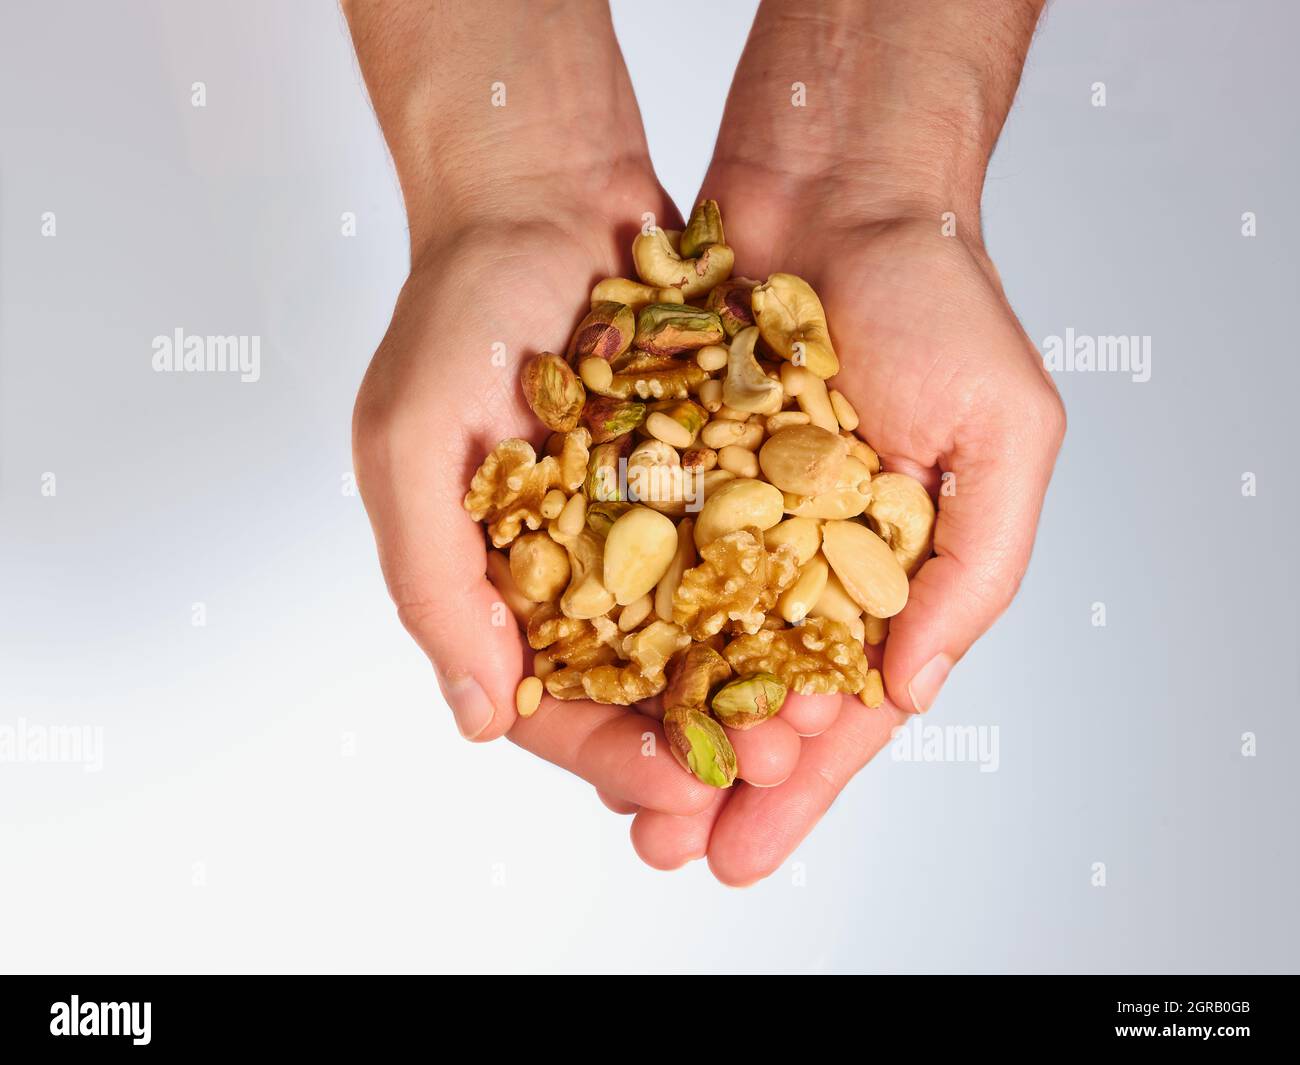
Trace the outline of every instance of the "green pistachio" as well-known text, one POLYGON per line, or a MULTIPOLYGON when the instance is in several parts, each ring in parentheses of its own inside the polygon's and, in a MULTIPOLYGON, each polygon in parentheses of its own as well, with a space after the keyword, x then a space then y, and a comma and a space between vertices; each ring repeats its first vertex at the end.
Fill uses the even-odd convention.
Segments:
POLYGON ((589 455, 587 476, 584 483, 584 493, 590 502, 617 502, 623 499, 620 481, 620 461, 630 453, 633 441, 630 433, 616 439, 593 447, 589 455))
POLYGON ((710 292, 706 301, 707 308, 718 313, 727 338, 732 338, 743 329, 756 325, 751 303, 752 292, 759 282, 747 278, 733 277, 716 285, 710 292))
POLYGON ((710 689, 716 684, 730 677, 733 671, 722 655, 705 643, 694 642, 674 658, 669 668, 668 681, 662 699, 665 709, 684 707, 703 709, 707 703, 710 689))
POLYGON ((725 337, 721 321, 717 312, 676 304, 651 304, 641 309, 637 317, 635 344, 637 348, 658 355, 675 355, 721 341, 725 337))
POLYGON ((581 414, 581 424, 589 430, 594 444, 602 444, 628 433, 640 426, 648 413, 645 404, 615 397, 589 396, 581 414))
POLYGON ((711 704, 714 715, 729 728, 744 730, 751 728, 774 716, 781 708, 787 693, 786 685, 771 673, 755 673, 732 681, 721 688, 714 696, 711 704))
POLYGON ((609 529, 617 519, 632 508, 633 504, 626 502, 598 502, 588 506, 586 514, 587 527, 599 536, 603 537, 607 535, 609 529))
POLYGON ((735 780, 737 769, 735 752, 722 727, 704 711, 690 707, 678 707, 666 712, 663 723, 671 750, 680 764, 704 783, 719 788, 729 788, 735 780))
POLYGON ((635 328, 635 314, 629 306, 612 301, 597 301, 580 323, 572 338, 568 351, 569 361, 576 366, 585 358, 596 357, 611 361, 624 353, 631 343, 635 328))
POLYGON ((696 206, 680 239, 679 249, 682 259, 694 258, 707 246, 713 244, 725 244, 725 240, 719 206, 715 200, 703 200, 696 206))
POLYGON ((564 360, 549 352, 541 352, 528 360, 521 371, 521 382, 526 401, 538 418, 549 428, 557 432, 568 432, 576 427, 585 399, 585 389, 573 370, 564 360))

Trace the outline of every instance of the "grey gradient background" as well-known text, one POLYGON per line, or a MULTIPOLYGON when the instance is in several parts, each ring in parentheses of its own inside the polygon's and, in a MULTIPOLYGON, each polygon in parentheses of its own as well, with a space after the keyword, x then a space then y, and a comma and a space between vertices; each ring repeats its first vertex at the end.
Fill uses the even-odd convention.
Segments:
MULTIPOLYGON (((338 14, 330 3, 65 3, 5 3, 0 41, 0 722, 103 726, 104 768, 0 763, 0 969, 41 971, 224 970, 1294 971, 1297 967, 1297 585, 1294 451, 1296 372, 1298 8, 1289 2, 1055 2, 1040 31, 984 196, 987 239, 1028 334, 1150 334, 1154 372, 1146 385, 1112 374, 1057 376, 1072 422, 1019 601, 953 673, 932 723, 1000 727, 1000 769, 876 759, 783 870, 751 890, 723 889, 700 864, 671 875, 642 868, 626 840, 628 822, 605 811, 587 786, 504 742, 478 747, 460 741, 425 660, 399 627, 383 588, 360 500, 343 493, 351 399, 404 274, 403 207, 338 14), (151 372, 151 338, 180 326, 193 333, 262 335, 262 380, 151 372), (1257 212, 1258 236, 1240 236, 1241 212, 1257 212), (341 212, 357 213, 357 236, 340 236, 341 212), (207 108, 189 105, 195 80, 207 83, 207 108), (1092 82, 1106 82, 1108 107, 1090 105, 1092 82), (57 213, 57 237, 40 236, 43 211, 57 213), (1091 887, 1092 863, 1106 863, 1107 886, 1091 887), (1242 733, 1257 735, 1257 757, 1241 756, 1242 733), (1245 471, 1258 476, 1258 496, 1241 496, 1245 471), (207 626, 191 625, 192 603, 206 603, 207 626), (57 474, 57 496, 41 495, 43 473, 57 474)), ((614 5, 660 175, 683 206, 697 190, 753 2, 614 5), (717 61, 701 66, 661 42, 668 26, 716 41, 717 61)))

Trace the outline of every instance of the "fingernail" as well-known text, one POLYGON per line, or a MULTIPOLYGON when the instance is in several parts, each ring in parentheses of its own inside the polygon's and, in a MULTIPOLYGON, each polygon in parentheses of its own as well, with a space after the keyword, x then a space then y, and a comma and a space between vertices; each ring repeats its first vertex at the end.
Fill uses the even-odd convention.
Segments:
POLYGON ((945 654, 941 653, 931 659, 912 679, 908 686, 908 693, 917 712, 925 712, 932 706, 952 667, 954 661, 945 654))
POLYGON ((455 679, 445 678, 439 673, 439 686, 453 712, 458 728, 464 738, 472 740, 488 728, 494 717, 493 705, 473 676, 468 675, 455 679))

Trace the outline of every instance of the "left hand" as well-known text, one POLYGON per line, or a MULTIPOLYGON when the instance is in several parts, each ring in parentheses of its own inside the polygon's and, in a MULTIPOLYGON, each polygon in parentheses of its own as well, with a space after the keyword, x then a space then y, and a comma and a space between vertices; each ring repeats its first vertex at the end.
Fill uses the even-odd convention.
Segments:
POLYGON ((632 828, 633 843, 648 864, 667 869, 707 854, 713 873, 726 884, 745 885, 774 872, 818 821, 853 775, 887 743, 893 729, 932 704, 948 671, 1012 601, 1028 563, 1041 505, 1066 423, 1055 388, 1010 307, 979 237, 978 219, 959 219, 956 235, 942 235, 941 205, 918 201, 890 213, 846 212, 823 194, 805 198, 775 177, 766 184, 752 168, 715 167, 701 197, 716 198, 724 208, 728 238, 737 252, 736 274, 761 279, 780 269, 808 279, 823 300, 842 369, 833 383, 854 405, 860 417, 859 434, 879 452, 884 469, 909 473, 927 485, 939 504, 933 556, 911 581, 908 606, 892 620, 887 643, 867 650, 873 665, 883 668, 889 699, 878 709, 868 709, 854 696, 797 699, 798 730, 804 738, 793 774, 778 786, 759 789, 739 782, 703 812, 686 817, 641 810, 632 828))

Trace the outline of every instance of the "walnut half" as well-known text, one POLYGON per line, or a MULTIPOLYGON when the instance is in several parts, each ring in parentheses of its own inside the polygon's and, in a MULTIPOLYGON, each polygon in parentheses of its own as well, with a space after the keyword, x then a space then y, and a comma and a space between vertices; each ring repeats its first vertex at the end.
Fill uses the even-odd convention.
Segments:
POLYGON ((532 446, 525 440, 514 438, 504 440, 495 447, 474 475, 463 505, 475 521, 486 521, 493 545, 501 548, 511 543, 525 524, 529 530, 539 530, 543 521, 541 510, 543 498, 553 487, 575 492, 585 476, 590 435, 586 429, 576 429, 564 435, 560 456, 546 456, 539 461, 532 446))
POLYGON ((845 624, 826 618, 809 618, 796 627, 781 629, 765 629, 754 634, 738 636, 723 651, 723 656, 738 675, 765 672, 775 674, 792 690, 801 694, 858 693, 865 685, 868 666, 862 645, 854 641, 845 624))
POLYGON ((793 545, 783 544, 774 551, 766 551, 760 530, 751 528, 729 533, 706 545, 701 551, 702 563, 685 572, 673 600, 673 619, 695 639, 704 639, 718 633, 730 622, 733 630, 754 634, 763 626, 766 612, 774 608, 778 597, 793 583, 797 575, 796 551, 793 545))
POLYGON ((623 653, 631 660, 623 665, 601 665, 587 671, 582 678, 583 688, 588 698, 605 704, 628 705, 658 695, 666 686, 665 666, 673 654, 691 644, 691 639, 677 625, 661 621, 655 621, 629 636, 623 641, 623 653))

